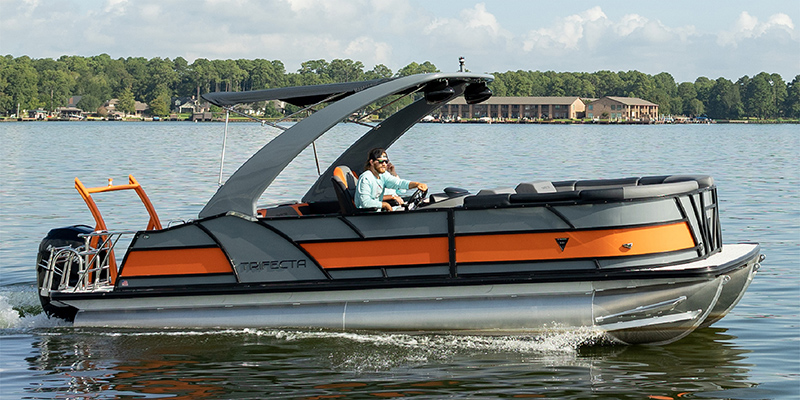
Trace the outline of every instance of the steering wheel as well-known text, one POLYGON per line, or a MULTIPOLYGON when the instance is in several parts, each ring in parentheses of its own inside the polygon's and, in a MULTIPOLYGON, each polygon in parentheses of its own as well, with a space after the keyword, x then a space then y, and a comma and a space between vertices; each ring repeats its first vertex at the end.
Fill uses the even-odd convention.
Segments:
POLYGON ((427 195, 428 190, 422 191, 417 189, 407 201, 403 205, 406 211, 414 210, 414 209, 418 208, 419 204, 424 201, 427 195))

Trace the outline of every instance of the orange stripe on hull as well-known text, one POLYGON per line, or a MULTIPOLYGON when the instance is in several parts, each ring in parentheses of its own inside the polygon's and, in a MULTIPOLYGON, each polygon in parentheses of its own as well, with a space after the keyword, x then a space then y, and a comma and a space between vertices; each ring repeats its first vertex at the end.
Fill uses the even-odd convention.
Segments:
POLYGON ((479 262, 541 260, 627 256, 666 252, 691 248, 696 246, 686 222, 672 224, 648 227, 587 231, 486 235, 456 237, 456 261, 460 263, 479 262), (557 239, 568 239, 563 251, 559 245, 557 239), (630 244, 631 248, 625 248, 625 244, 630 244))
POLYGON ((133 250, 129 253, 122 268, 122 277, 206 274, 215 273, 233 273, 230 262, 220 248, 198 248, 194 249, 133 250))
POLYGON ((377 267, 397 265, 414 265, 445 264, 449 263, 448 246, 448 240, 445 236, 435 238, 395 239, 349 242, 307 243, 301 246, 325 269, 360 267, 377 267))

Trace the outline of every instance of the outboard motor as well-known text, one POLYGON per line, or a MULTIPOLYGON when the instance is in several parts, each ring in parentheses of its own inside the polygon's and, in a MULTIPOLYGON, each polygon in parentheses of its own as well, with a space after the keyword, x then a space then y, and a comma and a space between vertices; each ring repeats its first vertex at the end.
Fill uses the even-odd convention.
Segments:
MULTIPOLYGON (((77 249, 85 245, 85 240, 78 235, 92 233, 94 228, 84 225, 73 225, 73 226, 58 228, 50 230, 47 235, 40 243, 36 267, 39 296, 44 312, 49 316, 54 316, 71 321, 74 317, 76 310, 57 307, 50 302, 50 298, 46 296, 42 296, 42 290, 48 284, 45 281, 48 269, 57 269, 63 272, 63 266, 55 265, 48 265, 50 259, 51 253, 50 249, 56 247, 71 247, 77 249)), ((74 286, 77 282, 79 278, 77 269, 70 269, 70 275, 66 280, 70 286, 74 286)), ((57 279, 53 279, 48 290, 57 290, 62 278, 57 279)))

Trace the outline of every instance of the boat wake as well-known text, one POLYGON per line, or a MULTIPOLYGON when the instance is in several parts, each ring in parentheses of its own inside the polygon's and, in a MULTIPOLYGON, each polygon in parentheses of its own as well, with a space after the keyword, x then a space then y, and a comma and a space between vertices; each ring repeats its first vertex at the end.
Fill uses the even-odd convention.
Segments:
POLYGON ((35 290, 32 286, 13 286, 9 287, 0 288, 0 329, 7 330, 13 330, 43 328, 66 326, 71 325, 67 322, 56 318, 49 318, 44 314, 35 290))

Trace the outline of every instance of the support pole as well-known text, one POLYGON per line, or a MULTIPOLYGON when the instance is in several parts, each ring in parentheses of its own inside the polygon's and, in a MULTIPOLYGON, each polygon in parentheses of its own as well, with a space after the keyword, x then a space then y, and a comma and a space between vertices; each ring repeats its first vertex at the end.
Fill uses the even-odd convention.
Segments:
POLYGON ((222 147, 220 163, 219 177, 218 181, 218 185, 222 187, 222 182, 224 159, 226 148, 226 144, 228 129, 230 111, 226 109, 226 114, 224 131, 222 147))

